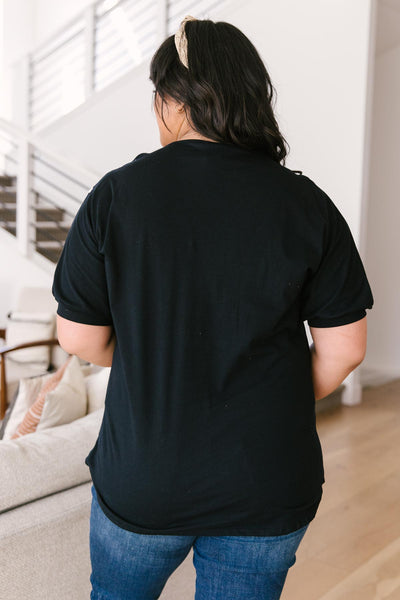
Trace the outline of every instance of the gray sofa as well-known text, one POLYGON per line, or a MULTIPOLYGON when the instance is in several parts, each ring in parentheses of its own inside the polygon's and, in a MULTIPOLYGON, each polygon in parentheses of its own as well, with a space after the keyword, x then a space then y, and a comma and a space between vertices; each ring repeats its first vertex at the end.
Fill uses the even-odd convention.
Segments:
POLYGON ((13 440, 9 439, 0 441, 0 597, 9 600, 88 600, 90 593, 90 575, 89 532, 91 497, 91 478, 89 469, 84 461, 97 439, 104 411, 104 406, 70 423, 38 431, 13 440))

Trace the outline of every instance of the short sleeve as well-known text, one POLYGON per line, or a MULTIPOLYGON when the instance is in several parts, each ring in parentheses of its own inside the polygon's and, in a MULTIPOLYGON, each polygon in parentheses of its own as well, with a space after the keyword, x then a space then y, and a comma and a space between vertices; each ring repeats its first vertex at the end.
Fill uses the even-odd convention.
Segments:
POLYGON ((112 199, 112 185, 105 175, 90 191, 81 205, 74 219, 68 234, 54 274, 52 293, 58 303, 57 314, 71 321, 92 325, 112 325, 105 269, 105 258, 102 251, 107 224, 109 209, 112 199))
POLYGON ((372 308, 374 300, 364 267, 349 227, 346 221, 331 199, 319 188, 314 184, 319 194, 318 201, 322 202, 324 217, 324 231, 323 242, 320 259, 317 268, 310 273, 303 287, 301 312, 303 321, 308 321, 309 326, 316 327, 333 327, 348 324, 361 319, 366 316, 366 309, 372 308))

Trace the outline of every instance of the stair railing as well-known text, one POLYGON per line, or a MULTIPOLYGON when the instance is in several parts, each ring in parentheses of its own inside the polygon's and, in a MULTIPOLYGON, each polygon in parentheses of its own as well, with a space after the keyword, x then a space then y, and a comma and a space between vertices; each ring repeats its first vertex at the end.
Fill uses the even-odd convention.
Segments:
POLYGON ((16 237, 18 249, 21 254, 28 257, 38 253, 55 263, 60 255, 69 227, 80 205, 91 188, 100 178, 99 174, 81 166, 51 150, 42 142, 19 127, 0 118, 0 162, 2 174, 11 176, 16 179, 16 189, 3 187, 0 206, 0 222, 1 228, 16 237), (13 192, 15 200, 13 208, 12 200, 13 192))
POLYGON ((218 12, 228 4, 228 0, 97 0, 71 20, 46 41, 18 62, 19 76, 18 90, 14 90, 14 95, 25 99, 22 104, 26 106, 26 114, 14 115, 14 120, 23 124, 26 129, 36 131, 41 130, 88 99, 93 93, 103 89, 141 63, 153 53, 158 45, 169 35, 175 32, 185 14, 191 13, 200 18, 210 18, 210 12, 218 12))

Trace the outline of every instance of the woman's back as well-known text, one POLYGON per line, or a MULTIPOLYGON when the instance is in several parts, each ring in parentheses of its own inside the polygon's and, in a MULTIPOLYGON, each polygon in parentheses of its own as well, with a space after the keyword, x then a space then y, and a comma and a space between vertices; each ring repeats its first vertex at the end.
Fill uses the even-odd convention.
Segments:
POLYGON ((82 286, 86 286, 84 302, 98 325, 113 324, 117 338, 107 396, 105 413, 98 441, 87 459, 103 511, 117 524, 134 532, 186 535, 283 535, 304 526, 314 517, 320 501, 324 477, 321 450, 315 427, 315 413, 309 349, 303 321, 318 327, 335 326, 362 318, 371 298, 363 267, 346 222, 328 196, 306 176, 299 175, 269 158, 265 153, 247 150, 231 144, 188 139, 166 145, 106 174, 91 190, 69 235, 66 251, 69 257, 67 277, 61 256, 54 282, 55 297, 60 300, 59 314, 74 321, 83 316, 82 286), (70 298, 69 306, 63 305, 62 297, 70 298), (102 265, 97 252, 105 258, 102 265))

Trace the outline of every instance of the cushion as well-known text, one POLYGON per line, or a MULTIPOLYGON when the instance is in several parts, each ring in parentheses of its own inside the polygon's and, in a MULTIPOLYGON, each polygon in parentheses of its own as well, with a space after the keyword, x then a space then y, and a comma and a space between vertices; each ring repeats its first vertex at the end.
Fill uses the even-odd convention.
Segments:
MULTIPOLYGON (((55 333, 56 315, 50 312, 38 313, 31 313, 14 311, 9 313, 7 317, 6 336, 6 345, 9 346, 34 341, 49 339, 54 337, 55 333)), ((30 348, 19 350, 9 354, 8 358, 13 361, 20 363, 32 363, 39 364, 47 368, 50 362, 50 346, 38 346, 40 347, 30 348)))
POLYGON ((89 468, 84 462, 86 457, 95 444, 99 431, 104 411, 100 409, 71 423, 47 429, 15 439, 0 442, 0 513, 9 509, 46 496, 91 480, 89 468))
POLYGON ((19 392, 12 412, 5 430, 3 439, 15 439, 21 436, 43 429, 68 423, 85 415, 87 411, 87 400, 85 383, 78 356, 72 355, 56 372, 31 379, 21 380, 19 392))
POLYGON ((106 394, 111 367, 98 367, 98 370, 89 375, 85 378, 88 404, 88 413, 90 413, 104 407, 106 394))

